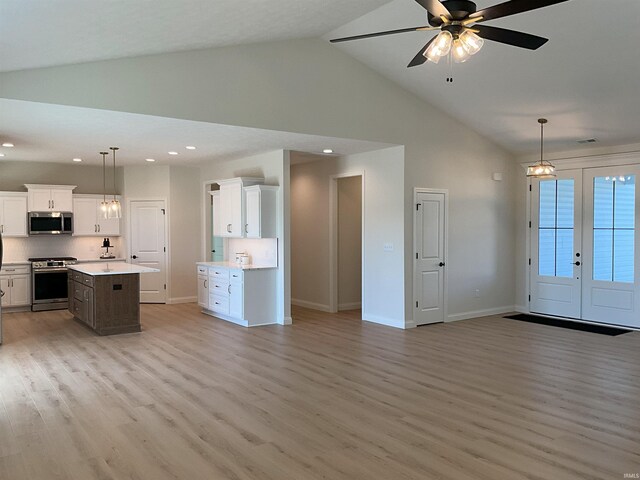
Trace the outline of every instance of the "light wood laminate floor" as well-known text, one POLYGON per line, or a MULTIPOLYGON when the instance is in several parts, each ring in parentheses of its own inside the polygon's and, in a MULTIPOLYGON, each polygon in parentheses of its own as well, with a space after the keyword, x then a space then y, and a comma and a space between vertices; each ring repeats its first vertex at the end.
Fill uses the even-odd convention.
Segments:
POLYGON ((403 331, 358 321, 358 311, 335 315, 294 308, 295 325, 245 329, 200 314, 195 304, 170 306, 146 305, 142 308, 143 333, 101 338, 72 320, 67 312, 5 314, 5 344, 0 349, 0 476, 1 480, 111 479, 297 479, 453 479, 457 480, 578 479, 623 479, 625 474, 640 474, 640 333, 609 337, 492 317, 403 331))

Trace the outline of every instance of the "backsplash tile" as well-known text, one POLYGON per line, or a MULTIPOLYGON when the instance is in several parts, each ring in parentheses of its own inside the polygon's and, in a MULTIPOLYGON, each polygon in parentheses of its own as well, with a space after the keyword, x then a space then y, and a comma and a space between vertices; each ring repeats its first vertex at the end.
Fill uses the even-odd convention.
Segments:
MULTIPOLYGON (((97 259, 105 250, 101 248, 103 237, 80 237, 58 236, 36 236, 25 238, 3 238, 4 244, 4 262, 19 261, 25 261, 29 258, 36 257, 75 257, 81 260, 97 259)), ((113 248, 108 249, 117 257, 124 257, 125 253, 121 237, 109 237, 113 248)))

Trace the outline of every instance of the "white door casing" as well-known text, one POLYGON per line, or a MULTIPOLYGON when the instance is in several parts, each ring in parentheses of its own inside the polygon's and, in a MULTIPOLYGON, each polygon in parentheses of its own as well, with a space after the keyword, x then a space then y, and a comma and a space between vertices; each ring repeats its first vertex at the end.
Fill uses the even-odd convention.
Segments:
POLYGON ((533 179, 531 185, 531 256, 530 277, 531 299, 530 308, 531 312, 572 318, 580 318, 581 312, 582 240, 582 170, 569 170, 558 173, 555 179, 533 179), (541 190, 543 199, 541 208, 541 190))
POLYGON ((166 252, 165 233, 166 225, 165 204, 164 200, 131 200, 130 205, 130 241, 131 263, 161 270, 159 272, 140 274, 140 303, 166 303, 166 252))
POLYGON ((447 192, 427 189, 416 189, 414 195, 415 204, 414 219, 414 324, 419 325, 444 322, 446 310, 446 241, 447 217, 447 192))

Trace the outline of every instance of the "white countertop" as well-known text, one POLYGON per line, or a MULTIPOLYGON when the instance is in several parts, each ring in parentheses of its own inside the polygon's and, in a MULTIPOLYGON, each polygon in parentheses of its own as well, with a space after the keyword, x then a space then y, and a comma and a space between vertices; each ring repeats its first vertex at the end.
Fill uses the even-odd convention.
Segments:
POLYGON ((3 261, 2 265, 3 267, 7 266, 24 265, 31 265, 31 262, 29 261, 3 261))
POLYGON ((250 265, 241 265, 234 262, 197 262, 197 265, 205 266, 210 267, 217 267, 247 271, 248 270, 253 270, 276 269, 278 266, 250 265))
POLYGON ((160 270, 152 268, 120 262, 99 262, 97 263, 88 263, 72 265, 68 265, 68 269, 80 272, 91 276, 104 275, 112 275, 129 274, 146 273, 159 272, 160 270))

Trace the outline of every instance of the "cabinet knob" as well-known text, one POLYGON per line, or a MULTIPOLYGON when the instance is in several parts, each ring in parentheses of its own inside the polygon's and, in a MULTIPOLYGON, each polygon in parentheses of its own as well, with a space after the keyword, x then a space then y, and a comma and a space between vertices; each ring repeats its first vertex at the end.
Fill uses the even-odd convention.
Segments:
POLYGON ((232 224, 228 224, 227 227, 227 231, 228 233, 232 233, 232 224))
POLYGON ((445 263, 444 262, 440 262, 439 265, 439 267, 444 267, 445 265, 445 263))
POLYGON ((136 259, 139 257, 136 255, 132 255, 131 257, 132 259, 136 259))

